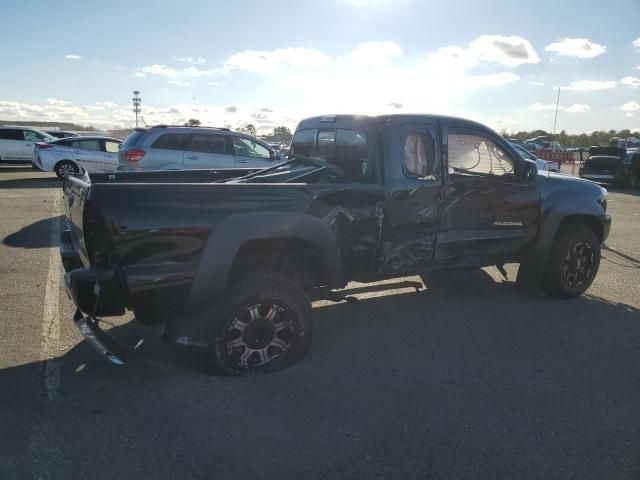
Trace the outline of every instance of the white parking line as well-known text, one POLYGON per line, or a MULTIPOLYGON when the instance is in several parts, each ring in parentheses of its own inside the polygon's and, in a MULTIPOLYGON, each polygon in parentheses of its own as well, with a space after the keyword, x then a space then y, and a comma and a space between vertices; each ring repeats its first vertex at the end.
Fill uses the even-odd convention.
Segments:
POLYGON ((60 226, 57 218, 60 201, 60 193, 55 191, 51 215, 53 219, 51 230, 49 260, 49 267, 46 282, 42 328, 42 340, 40 352, 40 359, 42 363, 42 380, 47 401, 53 400, 56 396, 60 387, 60 365, 58 359, 53 356, 58 353, 58 343, 60 339, 59 297, 61 270, 61 260, 58 248, 60 236, 60 226))

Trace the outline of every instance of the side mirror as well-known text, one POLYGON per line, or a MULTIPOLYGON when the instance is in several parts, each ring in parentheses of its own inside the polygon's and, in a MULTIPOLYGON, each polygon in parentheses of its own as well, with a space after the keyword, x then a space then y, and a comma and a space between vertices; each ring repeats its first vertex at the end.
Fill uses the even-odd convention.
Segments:
POLYGON ((538 169, 536 163, 530 160, 524 159, 522 170, 522 177, 528 180, 532 180, 536 177, 538 173, 538 169))

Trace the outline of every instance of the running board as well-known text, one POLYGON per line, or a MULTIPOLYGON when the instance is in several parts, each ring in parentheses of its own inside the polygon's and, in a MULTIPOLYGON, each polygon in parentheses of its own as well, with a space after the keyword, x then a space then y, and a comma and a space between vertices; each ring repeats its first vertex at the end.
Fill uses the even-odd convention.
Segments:
POLYGON ((125 365, 125 358, 123 353, 119 346, 113 340, 113 339, 98 326, 98 321, 90 316, 85 316, 79 309, 75 312, 73 320, 82 335, 96 350, 107 358, 114 365, 125 365))

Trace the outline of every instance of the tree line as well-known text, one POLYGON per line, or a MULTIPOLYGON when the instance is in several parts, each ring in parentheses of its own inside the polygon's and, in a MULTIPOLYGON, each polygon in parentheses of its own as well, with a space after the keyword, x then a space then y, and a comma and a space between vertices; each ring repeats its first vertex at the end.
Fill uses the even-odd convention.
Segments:
MULTIPOLYGON (((590 133, 574 134, 570 134, 563 130, 553 136, 553 140, 559 142, 562 146, 569 147, 588 147, 596 145, 608 145, 611 138, 616 137, 625 139, 629 137, 633 137, 640 138, 640 131, 632 131, 628 129, 623 130, 595 131, 590 133)), ((553 135, 543 130, 539 130, 512 132, 504 130, 500 132, 505 138, 514 139, 524 139, 524 140, 541 136, 548 136, 550 140, 553 135)))

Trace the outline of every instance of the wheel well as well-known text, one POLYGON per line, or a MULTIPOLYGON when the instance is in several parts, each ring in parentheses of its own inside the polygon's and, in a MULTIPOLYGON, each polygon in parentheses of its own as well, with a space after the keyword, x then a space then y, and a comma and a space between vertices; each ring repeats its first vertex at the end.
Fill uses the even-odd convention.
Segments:
POLYGON ((63 163, 66 162, 73 164, 79 171, 81 168, 77 163, 71 160, 67 159, 64 159, 57 162, 56 163, 53 168, 54 172, 58 166, 63 163))
POLYGON ((603 227, 600 221, 596 217, 589 215, 568 215, 562 219, 562 221, 558 228, 558 232, 563 228, 571 224, 577 224, 584 225, 588 227, 595 232, 601 243, 603 240, 604 233, 603 231, 603 227))
POLYGON ((326 264, 322 251, 309 241, 291 238, 273 238, 269 239, 252 240, 245 243, 240 247, 232 265, 229 276, 230 282, 236 281, 249 271, 264 270, 278 271, 291 277, 303 287, 310 287, 319 285, 326 280, 326 264))

